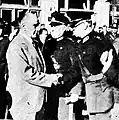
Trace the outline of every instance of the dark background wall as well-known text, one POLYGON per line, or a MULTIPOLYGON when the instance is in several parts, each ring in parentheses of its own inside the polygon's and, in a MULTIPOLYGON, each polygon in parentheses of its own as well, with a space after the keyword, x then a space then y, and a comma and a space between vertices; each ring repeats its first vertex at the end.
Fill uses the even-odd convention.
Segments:
POLYGON ((2 0, 2 3, 15 4, 24 4, 24 0, 2 0))
MULTIPOLYGON (((19 4, 24 5, 24 0, 0 0, 2 3, 13 4, 19 4)), ((38 1, 39 0, 32 0, 32 5, 37 5, 38 1)))
MULTIPOLYGON (((86 3, 88 1, 86 0, 69 0, 69 8, 77 8, 82 9, 83 7, 83 3, 86 3)), ((64 8, 64 0, 59 0, 59 7, 64 8)), ((91 9, 92 9, 94 4, 96 0, 90 0, 91 5, 91 9)))

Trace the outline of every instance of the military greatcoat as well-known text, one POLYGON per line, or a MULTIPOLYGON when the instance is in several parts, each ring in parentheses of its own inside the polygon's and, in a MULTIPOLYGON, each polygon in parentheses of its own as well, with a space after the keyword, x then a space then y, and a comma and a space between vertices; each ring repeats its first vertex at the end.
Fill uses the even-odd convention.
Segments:
POLYGON ((76 47, 74 41, 71 40, 73 39, 65 38, 61 40, 56 42, 56 46, 53 52, 52 52, 53 54, 51 56, 55 70, 57 70, 54 72, 62 73, 63 77, 59 79, 60 83, 56 88, 51 88, 53 89, 48 90, 48 104, 47 102, 48 108, 47 106, 48 111, 47 116, 50 116, 54 118, 56 120, 59 115, 59 119, 66 119, 66 117, 64 113, 66 113, 67 106, 66 108, 64 107, 69 105, 61 105, 61 108, 60 106, 58 111, 58 105, 62 104, 63 101, 59 101, 59 100, 61 97, 65 98, 65 96, 71 93, 77 94, 80 95, 82 94, 82 89, 83 85, 81 73, 78 61, 78 56, 76 52, 76 47), (52 107, 52 112, 51 110, 52 107), (66 112, 63 112, 64 111, 66 112))

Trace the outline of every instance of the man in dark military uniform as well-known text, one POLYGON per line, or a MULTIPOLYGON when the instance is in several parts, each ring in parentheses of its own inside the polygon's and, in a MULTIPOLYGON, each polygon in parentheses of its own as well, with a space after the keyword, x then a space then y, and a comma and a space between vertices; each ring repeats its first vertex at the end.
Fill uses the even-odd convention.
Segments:
POLYGON ((92 27, 90 26, 88 26, 88 21, 86 20, 82 20, 84 21, 80 21, 76 26, 77 26, 74 30, 74 35, 81 38, 80 47, 79 45, 80 50, 79 54, 80 62, 80 66, 82 70, 82 77, 84 81, 85 85, 86 94, 86 98, 87 110, 89 114, 89 120, 111 120, 111 112, 110 112, 112 108, 114 103, 113 98, 113 91, 111 86, 112 86, 118 82, 117 80, 118 74, 118 60, 113 46, 109 43, 104 43, 104 41, 101 41, 99 38, 98 34, 94 32, 92 27))
MULTIPOLYGON (((68 35, 66 31, 69 23, 69 19, 62 14, 57 12, 55 12, 50 16, 52 17, 50 25, 51 25, 51 35, 57 42, 56 41, 56 46, 52 55, 51 56, 53 63, 55 69, 57 73, 61 73, 62 75, 63 76, 59 79, 60 83, 59 86, 55 87, 48 91, 48 98, 46 114, 48 120, 55 120, 59 119, 60 120, 67 119, 65 115, 66 111, 63 113, 61 113, 62 110, 63 112, 63 108, 59 108, 61 111, 58 119, 58 107, 60 103, 59 100, 60 97, 64 97, 64 99, 67 95, 71 95, 74 99, 76 99, 77 101, 78 97, 77 95, 75 97, 75 93, 76 94, 81 95, 82 85, 82 81, 80 68, 78 64, 78 57, 76 54, 75 44, 71 38, 66 35, 68 35), (51 109, 52 107, 52 111, 51 109)), ((64 107, 63 105, 59 107, 64 107)))

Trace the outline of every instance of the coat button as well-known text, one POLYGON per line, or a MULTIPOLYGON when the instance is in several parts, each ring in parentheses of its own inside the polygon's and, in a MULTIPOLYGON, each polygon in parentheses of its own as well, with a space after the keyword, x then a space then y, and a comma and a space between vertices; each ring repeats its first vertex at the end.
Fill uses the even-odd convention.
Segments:
POLYGON ((64 48, 62 47, 60 47, 60 50, 64 48))
POLYGON ((83 50, 83 54, 86 54, 85 50, 84 52, 83 50))

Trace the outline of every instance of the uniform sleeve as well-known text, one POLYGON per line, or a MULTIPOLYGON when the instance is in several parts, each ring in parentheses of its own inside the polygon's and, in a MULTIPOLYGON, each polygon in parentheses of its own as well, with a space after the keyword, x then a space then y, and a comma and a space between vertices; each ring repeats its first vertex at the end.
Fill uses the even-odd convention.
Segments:
POLYGON ((113 46, 110 46, 110 49, 113 49, 112 56, 113 54, 113 59, 111 64, 109 68, 105 74, 107 76, 108 80, 108 82, 112 85, 119 87, 119 62, 118 57, 115 50, 113 46))
POLYGON ((116 61, 114 57, 116 56, 113 56, 113 60, 111 65, 108 70, 105 74, 107 76, 108 80, 109 83, 114 86, 119 88, 119 65, 118 61, 116 61))
POLYGON ((79 82, 71 89, 70 94, 78 94, 76 95, 81 96, 83 91, 83 86, 84 86, 83 82, 79 81, 81 82, 79 82))

